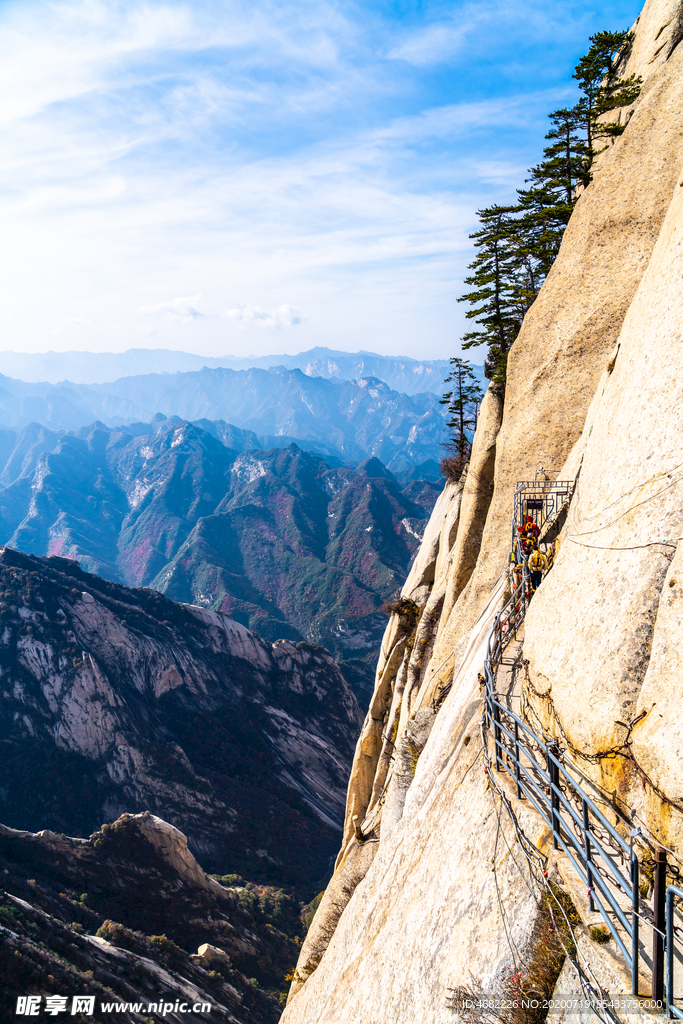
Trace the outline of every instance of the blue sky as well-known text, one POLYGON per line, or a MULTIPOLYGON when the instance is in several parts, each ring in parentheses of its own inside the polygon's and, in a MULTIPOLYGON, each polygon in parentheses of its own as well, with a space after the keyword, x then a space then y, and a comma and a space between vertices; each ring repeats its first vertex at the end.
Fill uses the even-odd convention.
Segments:
POLYGON ((548 112, 573 99, 571 72, 592 31, 630 26, 640 11, 639 3, 538 0, 457 3, 241 2, 154 2, 0 0, 0 135, 3 304, 0 310, 0 349, 22 351, 81 349, 119 351, 131 347, 167 347, 213 355, 294 352, 316 345, 435 358, 456 354, 464 324, 464 308, 456 302, 472 252, 468 234, 475 228, 477 207, 509 199, 541 154, 548 112))

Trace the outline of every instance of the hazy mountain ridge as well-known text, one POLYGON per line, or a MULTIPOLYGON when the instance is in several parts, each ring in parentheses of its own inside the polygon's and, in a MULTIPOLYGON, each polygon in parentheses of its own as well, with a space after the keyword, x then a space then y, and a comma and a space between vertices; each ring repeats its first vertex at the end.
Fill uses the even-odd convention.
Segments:
POLYGON ((154 415, 175 416, 190 420, 222 420, 260 435, 287 436, 329 447, 345 461, 358 461, 375 456, 394 472, 401 473, 431 460, 434 473, 446 432, 446 414, 435 394, 401 395, 375 377, 343 382, 307 376, 299 370, 236 370, 207 368, 187 373, 147 375, 123 378, 110 384, 96 385, 29 383, 0 376, 0 428, 18 430, 34 421, 54 430, 76 430, 98 420, 114 427, 153 419, 154 415))
MULTIPOLYGON (((294 355, 276 355, 241 357, 228 356, 212 357, 165 349, 130 349, 123 353, 61 352, 31 353, 1 352, 0 361, 4 374, 24 381, 58 383, 65 381, 88 384, 114 381, 121 377, 145 374, 186 372, 207 367, 224 367, 236 370, 255 367, 266 369, 276 366, 302 370, 306 375, 349 380, 367 376, 377 377, 392 388, 408 395, 429 391, 441 395, 449 367, 449 359, 419 360, 405 356, 388 356, 362 351, 355 353, 316 347, 294 355)), ((483 379, 483 366, 474 368, 483 379)))
MULTIPOLYGON (((378 460, 370 459, 356 467, 330 466, 319 457, 293 445, 287 449, 235 451, 198 426, 177 419, 113 431, 98 423, 75 434, 58 434, 34 425, 18 434, 0 476, 0 543, 40 555, 60 555, 79 560, 86 570, 129 585, 155 587, 177 600, 228 612, 270 640, 285 638, 322 643, 345 661, 372 659, 386 622, 380 606, 400 587, 440 487, 416 482, 403 489, 378 460)), ((241 446, 253 435, 219 423, 213 431, 241 446)), ((359 663, 355 668, 365 677, 369 670, 359 663)), ((10 448, 7 431, 0 438, 10 448)))

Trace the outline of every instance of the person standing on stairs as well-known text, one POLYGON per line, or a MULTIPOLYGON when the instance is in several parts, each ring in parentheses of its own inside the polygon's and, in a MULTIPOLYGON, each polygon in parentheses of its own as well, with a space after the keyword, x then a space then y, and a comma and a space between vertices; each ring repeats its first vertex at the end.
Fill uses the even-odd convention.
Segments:
POLYGON ((539 528, 531 516, 527 515, 526 519, 522 526, 517 529, 520 536, 523 554, 528 557, 537 542, 540 532, 539 528))
POLYGON ((535 546, 528 559, 528 564, 533 594, 537 590, 544 575, 547 571, 548 567, 547 558, 535 546))

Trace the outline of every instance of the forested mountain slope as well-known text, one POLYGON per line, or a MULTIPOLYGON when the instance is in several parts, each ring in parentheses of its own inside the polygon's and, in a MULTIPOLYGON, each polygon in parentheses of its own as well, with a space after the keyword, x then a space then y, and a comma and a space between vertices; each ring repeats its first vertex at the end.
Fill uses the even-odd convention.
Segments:
POLYGON ((187 848, 184 834, 149 812, 137 815, 124 815, 83 839, 42 831, 37 834, 0 825, 0 866, 4 891, 0 895, 0 1020, 15 1020, 18 1001, 29 993, 39 997, 44 1011, 47 997, 60 996, 65 1017, 76 1020, 115 1021, 137 1024, 156 1019, 182 1024, 188 1020, 234 1024, 274 1024, 278 1020, 286 977, 298 947, 302 925, 299 900, 279 888, 247 883, 239 875, 220 876, 220 882, 206 875, 187 848), (86 994, 94 1000, 93 1012, 73 1013, 74 998, 86 994))
POLYGON ((62 555, 80 561, 84 569, 127 585, 156 587, 177 600, 227 612, 271 641, 282 638, 323 643, 344 661, 358 663, 352 673, 369 676, 363 660, 373 656, 386 621, 380 607, 401 584, 438 490, 432 485, 415 483, 403 489, 376 458, 352 468, 334 467, 293 445, 286 449, 237 451, 222 444, 248 445, 251 435, 223 423, 205 423, 211 432, 188 422, 163 420, 152 427, 111 430, 98 423, 75 434, 59 435, 35 424, 16 436, 7 431, 0 438, 6 460, 0 478, 8 483, 0 492, 0 542, 37 555, 62 555))

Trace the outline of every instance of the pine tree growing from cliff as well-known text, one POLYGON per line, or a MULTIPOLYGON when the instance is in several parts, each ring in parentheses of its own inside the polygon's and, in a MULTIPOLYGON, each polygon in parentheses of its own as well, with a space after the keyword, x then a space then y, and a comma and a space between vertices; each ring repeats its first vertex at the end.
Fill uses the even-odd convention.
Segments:
POLYGON ((494 206, 477 211, 482 227, 471 235, 478 252, 469 268, 474 272, 465 279, 465 284, 472 286, 472 290, 459 298, 459 302, 468 302, 471 307, 466 314, 467 319, 474 320, 477 327, 463 335, 463 349, 486 344, 488 348, 485 364, 485 375, 496 385, 501 386, 505 380, 508 352, 519 331, 524 313, 520 315, 519 286, 520 254, 514 219, 510 216, 515 207, 494 206))
POLYGON ((518 203, 511 211, 511 242, 518 256, 516 293, 522 317, 535 299, 558 254, 563 235, 576 201, 575 191, 584 171, 586 156, 586 144, 581 135, 581 121, 572 109, 561 109, 549 114, 553 126, 545 138, 551 143, 544 148, 543 161, 529 170, 528 187, 517 191, 518 203))
POLYGON ((542 161, 530 170, 528 180, 536 187, 545 187, 553 196, 558 210, 563 209, 565 221, 569 218, 575 202, 575 191, 585 165, 587 144, 582 132, 583 126, 582 115, 574 108, 560 108, 549 115, 552 126, 544 138, 551 144, 544 148, 542 161))
POLYGON ((472 289, 457 300, 470 303, 466 318, 475 320, 476 328, 463 335, 463 349, 486 344, 485 373, 496 387, 502 387, 506 379, 508 353, 519 332, 524 316, 534 301, 558 253, 565 229, 577 200, 577 185, 589 185, 596 140, 616 137, 625 130, 625 125, 600 121, 601 115, 613 109, 633 103, 640 92, 641 79, 632 74, 627 80, 618 75, 632 48, 633 34, 626 31, 613 32, 605 31, 591 36, 589 52, 576 64, 574 76, 583 95, 574 107, 559 109, 550 114, 552 127, 545 137, 549 144, 544 150, 542 162, 530 169, 525 188, 517 190, 517 205, 492 207, 477 211, 482 227, 471 235, 478 252, 469 268, 473 273, 464 281, 472 289))
POLYGON ((573 109, 586 134, 587 158, 583 177, 584 185, 590 182, 590 166, 595 153, 594 143, 599 139, 614 138, 623 133, 626 125, 600 121, 600 116, 607 112, 633 103, 640 93, 642 78, 631 75, 627 80, 620 77, 618 71, 630 52, 634 36, 632 32, 624 31, 613 32, 603 31, 590 37, 591 46, 587 54, 581 58, 576 66, 573 77, 578 81, 582 96, 579 102, 573 109))
POLYGON ((441 466, 446 475, 455 478, 459 477, 471 454, 471 438, 476 428, 478 410, 483 397, 483 392, 469 362, 458 357, 453 357, 450 361, 452 368, 444 383, 453 385, 451 390, 443 395, 440 403, 446 406, 450 417, 447 422, 452 431, 452 435, 445 445, 446 453, 441 466))

